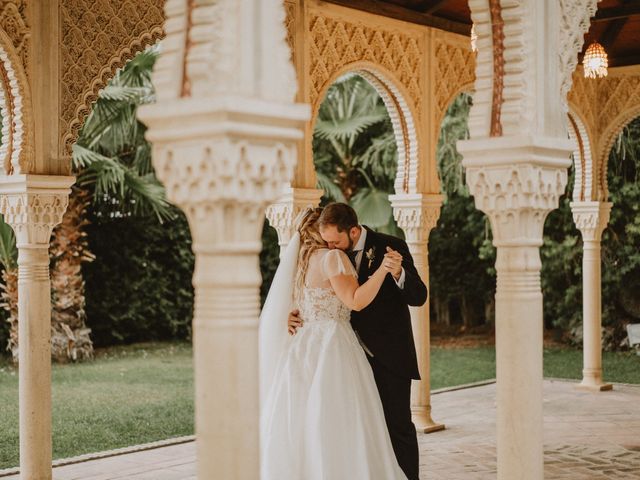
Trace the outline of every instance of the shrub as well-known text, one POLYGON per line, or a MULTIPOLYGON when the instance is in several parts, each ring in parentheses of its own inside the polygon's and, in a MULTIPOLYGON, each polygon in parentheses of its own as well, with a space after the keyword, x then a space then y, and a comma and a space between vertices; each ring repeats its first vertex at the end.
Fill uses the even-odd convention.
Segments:
POLYGON ((92 213, 91 223, 87 228, 89 236, 90 250, 96 255, 96 261, 83 265, 83 272, 86 284, 88 326, 92 329, 92 336, 96 346, 143 341, 174 339, 184 339, 190 336, 194 296, 192 281, 194 258, 191 248, 191 238, 187 220, 183 213, 176 209, 176 218, 162 224, 154 217, 111 217, 92 213))

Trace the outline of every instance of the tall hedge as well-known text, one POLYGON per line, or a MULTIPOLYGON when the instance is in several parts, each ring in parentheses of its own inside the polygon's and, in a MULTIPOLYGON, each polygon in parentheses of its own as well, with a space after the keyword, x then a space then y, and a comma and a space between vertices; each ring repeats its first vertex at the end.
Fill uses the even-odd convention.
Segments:
POLYGON ((86 304, 88 325, 92 330, 92 338, 96 346, 156 340, 185 339, 190 336, 194 294, 192 284, 194 261, 188 224, 185 215, 176 209, 176 219, 161 224, 153 217, 125 217, 97 216, 94 211, 88 229, 90 249, 96 256, 96 260, 83 266, 83 272, 86 283, 86 304))

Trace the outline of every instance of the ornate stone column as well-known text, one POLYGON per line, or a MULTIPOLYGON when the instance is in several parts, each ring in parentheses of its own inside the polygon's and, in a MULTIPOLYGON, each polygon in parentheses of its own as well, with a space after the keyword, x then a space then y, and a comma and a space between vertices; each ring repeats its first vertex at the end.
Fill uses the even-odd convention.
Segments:
POLYGON ((492 228, 494 244, 497 248, 496 333, 497 419, 498 480, 543 480, 543 401, 542 397, 543 361, 543 300, 540 282, 541 263, 539 249, 543 242, 543 226, 547 214, 557 206, 566 186, 570 147, 568 140, 523 136, 518 138, 499 137, 459 142, 458 149, 464 156, 468 184, 475 199, 476 207, 488 215, 492 228))
POLYGON ((305 124, 310 114, 308 105, 295 104, 296 80, 286 36, 284 6, 282 0, 236 0, 200 1, 168 0, 166 4, 165 41, 153 75, 159 102, 140 109, 140 116, 148 126, 147 137, 153 144, 153 160, 157 175, 165 185, 168 198, 184 210, 192 232, 195 267, 194 277, 195 301, 193 328, 195 383, 195 414, 197 478, 201 480, 219 479, 238 480, 259 478, 259 380, 258 347, 259 289, 261 282, 258 257, 261 247, 260 238, 266 209, 290 182, 305 124))
POLYGON ((583 378, 581 383, 577 388, 582 390, 597 391, 612 390, 612 385, 603 382, 602 376, 601 285, 601 236, 608 223, 612 204, 608 202, 586 201, 570 203, 574 220, 582 235, 583 241, 583 354, 583 378))
POLYGON ((279 199, 267 208, 266 214, 271 226, 275 228, 278 234, 280 250, 281 255, 282 255, 294 232, 294 227, 293 222, 301 210, 309 206, 315 207, 319 205, 323 191, 317 189, 305 188, 287 187, 279 199))
MULTIPOLYGON (((429 284, 428 242, 430 232, 435 227, 440 214, 442 195, 403 194, 390 196, 395 218, 399 226, 405 233, 406 241, 418 272, 425 283, 429 284)), ((434 422, 431 416, 430 391, 430 338, 429 297, 422 307, 410 307, 412 326, 418 359, 421 381, 412 381, 412 389, 411 396, 413 419, 417 430, 424 433, 428 433, 445 429, 445 425, 434 422)))
POLYGON ((165 185, 169 199, 183 209, 189 221, 196 260, 193 282, 195 290, 193 329, 196 404, 197 470, 199 479, 223 478, 228 479, 259 478, 258 318, 260 309, 259 292, 261 281, 258 258, 265 209, 277 196, 283 184, 289 180, 295 162, 296 142, 302 135, 300 129, 309 111, 301 105, 280 105, 266 108, 258 102, 238 98, 220 102, 180 101, 147 107, 143 117, 150 127, 147 136, 153 144, 154 163, 158 175, 165 185), (281 126, 269 136, 263 135, 276 121, 281 126), (222 126, 217 119, 233 116, 234 122, 222 126))
POLYGON ((48 249, 53 228, 61 221, 68 204, 68 195, 75 178, 66 176, 15 175, 3 176, 0 182, 0 210, 5 220, 14 229, 19 254, 18 259, 19 274, 18 284, 19 352, 19 403, 20 475, 21 479, 48 480, 52 478, 51 397, 51 299, 48 249))

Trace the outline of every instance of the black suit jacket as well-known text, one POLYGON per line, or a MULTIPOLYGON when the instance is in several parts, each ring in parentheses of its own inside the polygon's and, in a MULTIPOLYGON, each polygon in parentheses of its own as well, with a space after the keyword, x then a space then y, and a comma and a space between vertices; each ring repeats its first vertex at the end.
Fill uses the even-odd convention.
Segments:
POLYGON ((380 291, 371 304, 359 312, 352 311, 351 324, 368 351, 383 365, 396 374, 405 378, 420 379, 409 311, 409 306, 422 306, 427 300, 427 287, 421 279, 415 267, 406 243, 399 238, 375 232, 365 226, 367 235, 359 271, 359 283, 363 284, 382 262, 387 246, 399 252, 403 258, 402 265, 405 271, 404 289, 400 289, 391 275, 386 276, 380 291))

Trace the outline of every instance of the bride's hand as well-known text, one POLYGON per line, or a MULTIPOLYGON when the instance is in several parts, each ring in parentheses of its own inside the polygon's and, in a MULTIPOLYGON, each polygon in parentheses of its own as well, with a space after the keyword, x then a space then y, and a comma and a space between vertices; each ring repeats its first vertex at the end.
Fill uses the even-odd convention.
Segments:
POLYGON ((395 257, 395 252, 391 253, 386 253, 383 258, 382 262, 375 273, 381 275, 385 275, 394 271, 397 260, 395 257))
POLYGON ((303 322, 299 315, 300 313, 298 309, 296 309, 289 313, 288 322, 288 332, 290 335, 294 335, 297 333, 297 329, 303 325, 303 322))

